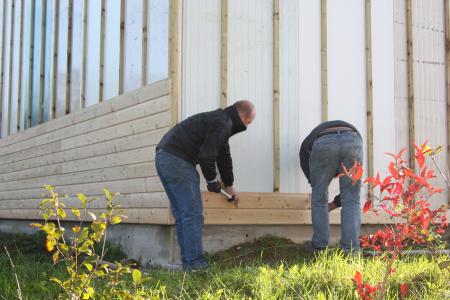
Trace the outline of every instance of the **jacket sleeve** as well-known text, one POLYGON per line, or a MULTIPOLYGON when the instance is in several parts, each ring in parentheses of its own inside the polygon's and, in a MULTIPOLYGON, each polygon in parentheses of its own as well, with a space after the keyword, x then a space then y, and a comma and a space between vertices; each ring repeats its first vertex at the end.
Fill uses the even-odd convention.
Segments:
POLYGON ((232 160, 230 152, 230 148, 228 143, 226 143, 220 150, 219 155, 217 158, 217 164, 221 178, 225 186, 232 186, 234 181, 233 168, 232 160))
POLYGON ((204 178, 209 181, 214 179, 217 177, 216 164, 216 160, 219 154, 221 148, 225 141, 226 128, 223 124, 219 123, 213 126, 209 129, 201 146, 200 147, 198 156, 199 162, 204 178))

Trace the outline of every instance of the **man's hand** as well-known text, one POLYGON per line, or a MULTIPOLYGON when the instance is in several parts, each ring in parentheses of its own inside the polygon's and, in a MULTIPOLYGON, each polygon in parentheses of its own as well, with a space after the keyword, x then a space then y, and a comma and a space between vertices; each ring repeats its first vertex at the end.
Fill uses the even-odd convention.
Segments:
POLYGON ((230 196, 234 196, 235 198, 234 202, 233 202, 237 208, 239 200, 239 196, 238 194, 235 190, 233 186, 226 186, 228 187, 224 187, 224 191, 230 195, 230 196))
POLYGON ((218 180, 216 178, 215 180, 207 182, 207 188, 209 192, 220 193, 221 191, 221 187, 218 180))
POLYGON ((338 207, 336 205, 334 202, 330 202, 329 204, 328 202, 328 212, 330 212, 338 207))

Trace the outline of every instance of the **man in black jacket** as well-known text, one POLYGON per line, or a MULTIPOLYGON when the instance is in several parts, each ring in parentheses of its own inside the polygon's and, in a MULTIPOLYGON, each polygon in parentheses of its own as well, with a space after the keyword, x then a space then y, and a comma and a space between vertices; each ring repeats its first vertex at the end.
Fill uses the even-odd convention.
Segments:
POLYGON ((233 187, 234 179, 232 161, 228 140, 232 135, 244 131, 253 120, 255 116, 255 110, 253 105, 250 101, 245 100, 237 102, 233 105, 226 108, 194 115, 176 125, 164 135, 157 147, 155 160, 157 171, 171 204, 172 213, 175 219, 177 238, 180 248, 183 267, 187 270, 207 268, 207 263, 203 255, 202 239, 203 215, 199 176, 195 166, 200 163, 201 170, 206 180, 208 191, 221 193, 221 185, 217 178, 216 163, 222 180, 224 190, 238 201, 238 196, 233 187))
POLYGON ((361 135, 354 126, 346 122, 337 120, 323 123, 314 128, 302 143, 300 151, 300 159, 301 167, 312 188, 312 219, 313 229, 312 246, 316 249, 323 249, 327 247, 329 239, 329 219, 328 212, 342 205, 341 218, 341 246, 345 252, 359 251, 359 236, 361 221, 360 198, 360 184, 352 184, 351 179, 346 176, 339 177, 340 193, 332 203, 328 204, 328 187, 332 179, 343 172, 342 167, 350 168, 356 161, 361 164, 363 152, 361 135))

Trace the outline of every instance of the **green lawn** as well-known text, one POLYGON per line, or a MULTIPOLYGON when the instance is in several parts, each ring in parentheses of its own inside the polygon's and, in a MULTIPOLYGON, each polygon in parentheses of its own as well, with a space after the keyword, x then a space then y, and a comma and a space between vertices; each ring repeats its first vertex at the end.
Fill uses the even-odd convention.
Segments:
MULTIPOLYGON (((283 239, 266 238, 251 244, 242 245, 210 257, 211 267, 205 272, 188 273, 156 269, 147 270, 149 275, 145 277, 143 289, 148 297, 176 299, 357 299, 354 285, 351 279, 357 270, 363 273, 364 280, 373 283, 380 281, 384 271, 384 262, 377 258, 349 257, 335 250, 320 253, 316 256, 305 252, 303 248, 283 239)), ((64 277, 64 265, 52 265, 49 255, 42 250, 43 237, 32 236, 0 234, 0 299, 17 299, 15 278, 9 261, 3 248, 5 244, 11 253, 19 279, 24 299, 54 299, 58 297, 59 288, 53 283, 49 281, 50 277, 64 277)), ((438 263, 450 259, 444 256, 438 257, 413 256, 401 258, 395 266, 396 270, 389 282, 389 299, 399 299, 399 283, 411 283, 408 299, 450 299, 450 272, 439 268, 438 263)), ((96 299, 112 299, 106 282, 96 282, 96 299)), ((120 250, 113 247, 109 254, 108 260, 116 260, 121 258, 120 250)), ((124 288, 132 288, 131 277, 124 288)))

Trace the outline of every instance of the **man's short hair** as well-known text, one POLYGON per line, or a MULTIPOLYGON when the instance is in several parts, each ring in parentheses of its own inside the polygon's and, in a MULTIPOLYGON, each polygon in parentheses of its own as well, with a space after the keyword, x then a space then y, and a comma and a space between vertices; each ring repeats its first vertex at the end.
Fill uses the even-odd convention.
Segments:
POLYGON ((250 117, 254 110, 255 109, 253 104, 250 101, 246 100, 241 100, 239 101, 238 101, 233 104, 236 108, 239 113, 243 113, 246 117, 250 117))

